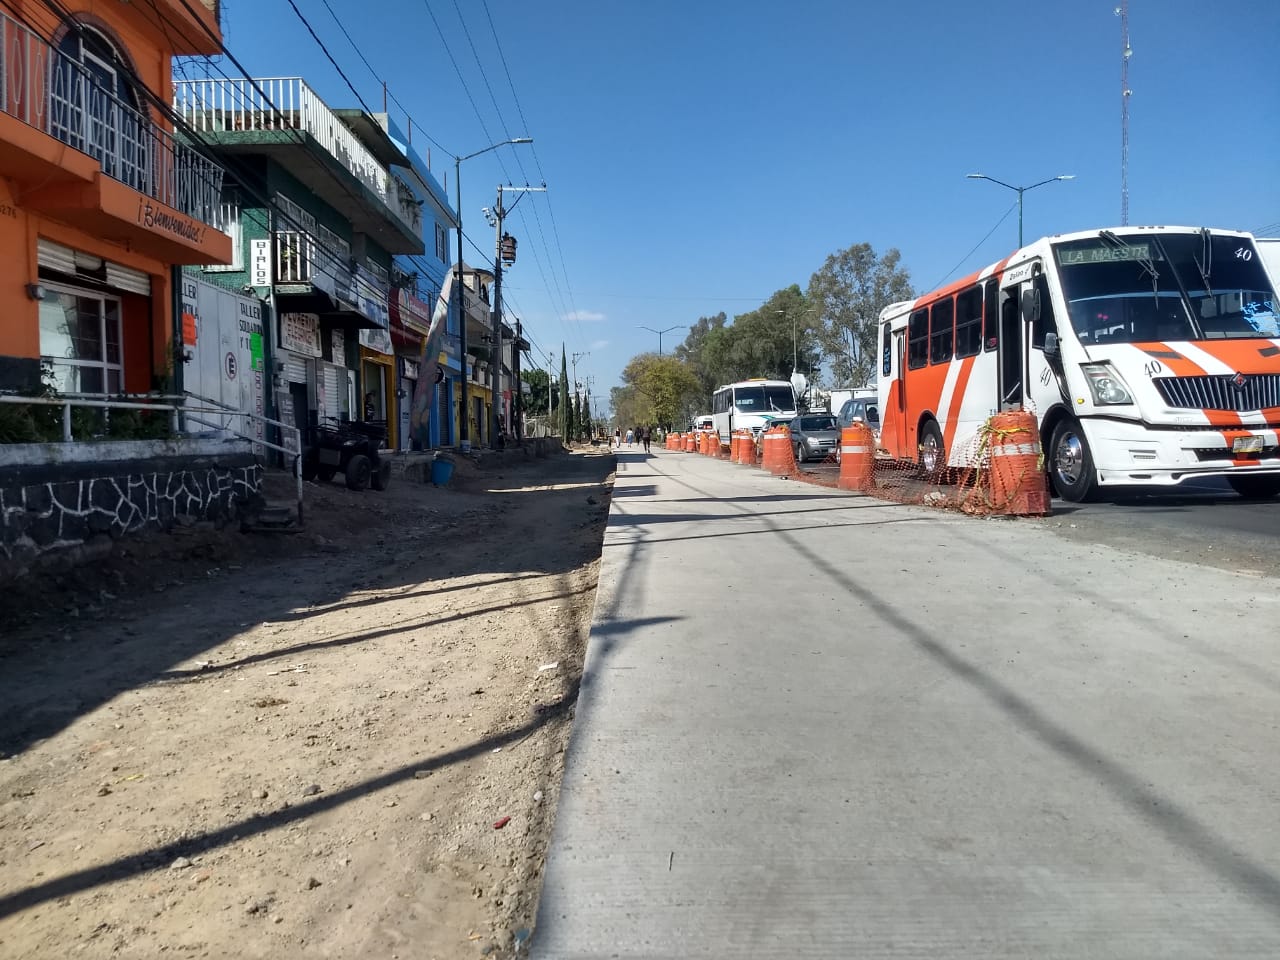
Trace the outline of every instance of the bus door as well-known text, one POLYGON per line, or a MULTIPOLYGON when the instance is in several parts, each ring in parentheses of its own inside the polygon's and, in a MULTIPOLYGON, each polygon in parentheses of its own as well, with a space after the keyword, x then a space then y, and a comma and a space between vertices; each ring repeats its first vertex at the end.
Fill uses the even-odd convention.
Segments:
POLYGON ((1012 405, 1021 406, 1025 397, 1025 341, 1023 317, 1021 308, 1023 283, 1006 281, 1001 286, 1000 295, 997 410, 1003 410, 1012 405))
POLYGON ((1059 399, 1060 390, 1054 368, 1044 353, 1047 334, 1057 334, 1054 312, 1045 274, 1040 260, 1018 267, 1015 280, 1007 276, 1001 288, 1000 371, 1000 410, 1011 404, 1025 405, 1030 401, 1032 406, 1042 411, 1047 409, 1059 399))
MULTIPOLYGON (((893 349, 896 362, 895 370, 894 391, 896 395, 896 404, 893 412, 893 437, 882 437, 881 445, 888 447, 896 456, 906 456, 908 449, 908 416, 906 371, 907 367, 906 340, 907 332, 905 326, 893 331, 894 343, 893 349)), ((887 411, 881 410, 882 429, 885 423, 887 411)))

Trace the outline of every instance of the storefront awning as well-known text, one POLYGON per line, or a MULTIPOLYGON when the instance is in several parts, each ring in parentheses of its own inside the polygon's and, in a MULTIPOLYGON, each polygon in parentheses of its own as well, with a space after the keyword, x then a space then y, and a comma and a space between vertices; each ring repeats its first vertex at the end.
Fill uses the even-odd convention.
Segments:
POLYGON ((322 326, 326 328, 341 327, 349 330, 372 329, 385 329, 382 324, 360 312, 350 305, 337 300, 324 291, 318 289, 305 293, 288 293, 276 292, 277 310, 282 313, 310 313, 319 315, 322 326))

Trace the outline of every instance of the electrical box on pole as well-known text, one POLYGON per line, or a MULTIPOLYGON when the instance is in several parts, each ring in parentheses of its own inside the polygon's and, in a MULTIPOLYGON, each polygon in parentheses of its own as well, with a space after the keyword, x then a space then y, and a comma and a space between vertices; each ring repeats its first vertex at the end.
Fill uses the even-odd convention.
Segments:
POLYGON ((516 253, 517 243, 516 238, 508 233, 503 233, 500 240, 500 254, 502 261, 505 266, 512 266, 516 260, 516 253))

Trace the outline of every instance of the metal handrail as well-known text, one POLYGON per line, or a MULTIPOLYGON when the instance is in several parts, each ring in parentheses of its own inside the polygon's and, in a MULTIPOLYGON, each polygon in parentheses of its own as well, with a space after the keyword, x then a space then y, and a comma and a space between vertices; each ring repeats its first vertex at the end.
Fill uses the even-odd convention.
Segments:
POLYGON ((62 407, 63 442, 73 442, 71 409, 75 406, 109 410, 113 409, 159 411, 169 411, 171 433, 182 435, 180 415, 190 421, 228 433, 238 438, 282 453, 292 458, 296 488, 298 523, 303 526, 304 518, 303 485, 301 469, 302 451, 302 431, 297 426, 236 408, 213 399, 191 393, 185 395, 133 394, 156 402, 140 402, 133 400, 108 399, 103 394, 77 394, 52 397, 32 397, 13 394, 0 394, 0 402, 17 405, 62 407), (250 436, 227 426, 204 419, 196 414, 229 414, 245 417, 289 431, 294 443, 293 448, 250 436), (191 398, 209 406, 195 406, 189 403, 191 398))
MULTIPOLYGON (((195 219, 220 229, 220 199, 224 168, 155 125, 149 113, 121 100, 114 92, 105 88, 83 65, 51 45, 45 38, 0 12, 0 110, 98 160, 102 173, 195 219)), ((143 210, 142 216, 162 222, 163 211, 143 210)))
POLYGON ((211 405, 224 412, 246 417, 252 420, 290 431, 295 444, 293 449, 264 440, 249 437, 233 429, 210 423, 188 413, 187 418, 201 424, 226 431, 234 435, 277 451, 292 457, 296 488, 298 524, 302 527, 304 514, 303 482, 301 469, 302 451, 302 432, 299 427, 259 414, 248 412, 217 400, 188 391, 183 399, 192 398, 211 405))
POLYGON ((295 130, 308 132, 333 157, 359 181, 376 195, 399 221, 416 231, 420 225, 420 211, 415 204, 402 203, 399 190, 387 169, 360 139, 300 77, 275 77, 271 78, 205 78, 173 81, 173 108, 198 132, 273 130, 295 130))

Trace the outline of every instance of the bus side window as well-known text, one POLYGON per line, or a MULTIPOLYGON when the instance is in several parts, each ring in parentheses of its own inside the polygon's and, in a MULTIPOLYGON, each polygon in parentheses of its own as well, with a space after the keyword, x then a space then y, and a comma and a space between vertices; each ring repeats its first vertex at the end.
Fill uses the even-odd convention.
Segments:
POLYGON ((935 303, 931 309, 930 362, 935 364, 951 362, 954 354, 954 300, 949 297, 935 303))
POLYGON ((983 350, 988 351, 993 351, 997 349, 999 342, 999 301, 998 282, 994 279, 990 279, 985 282, 983 313, 984 332, 983 337, 983 350))
POLYGON ((927 365, 929 357, 929 312, 927 308, 913 312, 910 316, 908 322, 908 354, 907 363, 908 369, 916 369, 927 365))
POLYGON ((956 336, 955 353, 957 358, 972 357, 982 350, 982 291, 980 287, 975 286, 957 295, 956 301, 956 336))
POLYGON ((1034 319, 1032 326, 1032 346, 1038 349, 1043 349, 1045 342, 1045 335, 1051 332, 1057 334, 1057 329, 1050 295, 1045 274, 1039 274, 1033 280, 1033 289, 1039 307, 1038 314, 1034 319))
POLYGON ((891 375, 892 371, 892 339, 891 324, 887 321, 883 323, 882 368, 882 374, 887 377, 891 375))

